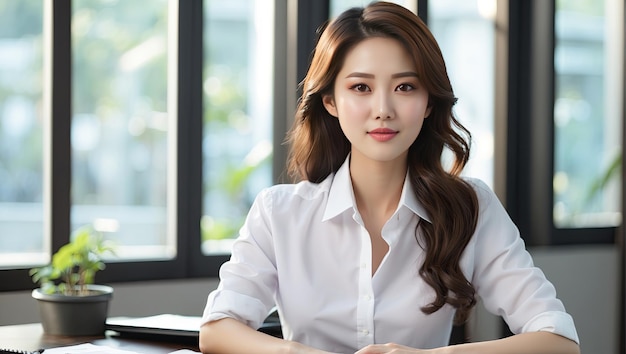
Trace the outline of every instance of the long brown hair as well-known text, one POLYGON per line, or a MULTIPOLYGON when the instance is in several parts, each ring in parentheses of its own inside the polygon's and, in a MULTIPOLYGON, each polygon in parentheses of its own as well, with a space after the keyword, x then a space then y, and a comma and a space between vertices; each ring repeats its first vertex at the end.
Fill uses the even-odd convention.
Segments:
POLYGON ((342 66, 347 52, 364 39, 376 36, 396 39, 403 45, 414 60, 420 81, 428 91, 431 112, 415 142, 409 147, 408 160, 409 177, 418 200, 424 205, 433 223, 419 222, 423 236, 417 239, 426 252, 425 260, 418 273, 437 292, 434 301, 421 309, 426 313, 433 313, 448 303, 456 308, 455 323, 465 322, 475 302, 475 290, 460 269, 459 260, 476 227, 478 212, 478 202, 474 189, 458 176, 469 159, 471 134, 453 115, 452 108, 456 102, 440 49, 435 39, 424 23, 415 14, 401 6, 384 2, 375 2, 364 8, 353 8, 344 12, 321 30, 308 72, 301 85, 302 95, 298 103, 294 124, 287 137, 290 146, 288 171, 295 180, 303 179, 318 183, 339 169, 350 151, 351 145, 343 133, 337 119, 331 116, 323 106, 322 97, 332 92, 335 79, 342 66), (442 154, 445 146, 451 151, 454 158, 448 172, 442 164, 442 154))

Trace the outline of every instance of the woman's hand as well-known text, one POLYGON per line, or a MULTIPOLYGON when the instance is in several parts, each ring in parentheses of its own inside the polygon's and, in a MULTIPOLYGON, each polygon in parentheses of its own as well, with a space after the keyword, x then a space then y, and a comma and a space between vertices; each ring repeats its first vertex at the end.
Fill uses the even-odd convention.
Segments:
POLYGON ((382 354, 386 353, 401 354, 411 354, 418 353, 423 354, 434 353, 429 350, 424 350, 412 348, 393 343, 388 343, 386 344, 377 344, 369 345, 359 350, 354 354, 382 354))
POLYGON ((381 354, 385 353, 402 354, 412 354, 416 353, 425 354, 473 354, 477 353, 484 354, 499 354, 503 353, 516 354, 580 354, 580 349, 577 343, 559 335, 547 332, 529 332, 495 340, 454 345, 426 350, 416 349, 392 343, 369 345, 356 352, 355 354, 381 354))

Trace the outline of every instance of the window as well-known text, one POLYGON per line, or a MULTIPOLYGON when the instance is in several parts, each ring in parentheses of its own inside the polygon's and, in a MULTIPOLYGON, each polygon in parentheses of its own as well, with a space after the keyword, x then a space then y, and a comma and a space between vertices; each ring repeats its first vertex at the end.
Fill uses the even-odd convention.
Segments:
POLYGON ((621 222, 621 125, 623 105, 623 37, 615 34, 623 33, 623 12, 617 11, 617 1, 584 1, 558 0, 556 4, 555 23, 556 46, 555 51, 555 87, 556 95, 554 107, 555 142, 554 161, 554 222, 557 227, 568 228, 618 226, 621 222))
MULTIPOLYGON (((354 7, 363 7, 368 5, 372 1, 364 0, 330 0, 330 17, 333 18, 340 14, 342 12, 349 8, 354 7)), ((395 1, 391 0, 391 2, 401 5, 411 10, 417 14, 417 7, 416 9, 417 1, 415 0, 397 0, 395 1)))
MULTIPOLYGON (((0 171, 4 183, 0 187, 0 290, 20 290, 34 287, 27 273, 28 268, 49 262, 50 254, 68 241, 71 229, 90 222, 118 244, 118 254, 97 277, 102 282, 161 279, 216 275, 256 193, 274 182, 273 166, 273 120, 286 120, 284 114, 273 114, 273 108, 286 102, 274 102, 273 89, 286 91, 284 82, 274 85, 274 11, 286 12, 286 3, 276 10, 273 1, 256 0, 220 1, 129 0, 122 1, 92 0, 67 2, 45 2, 38 0, 0 3, 0 171)), ((286 19, 275 19, 285 27, 286 19)))
POLYGON ((201 221, 202 249, 204 254, 226 254, 230 252, 230 245, 236 236, 259 189, 272 185, 272 171, 273 35, 274 8, 273 1, 261 0, 246 0, 228 1, 212 0, 205 2, 205 22, 204 31, 205 45, 203 85, 204 103, 203 117, 204 129, 202 145, 203 157, 203 213, 201 221))
POLYGON ((43 22, 43 5, 41 0, 0 1, 0 83, 0 182, 0 252, 0 268, 47 262, 49 258, 50 243, 45 240, 43 232, 43 121, 41 109, 43 96, 43 38, 42 34, 43 22))
POLYGON ((494 179, 494 138, 495 56, 495 1, 438 0, 429 2, 428 25, 436 38, 442 51, 454 92, 458 100, 453 109, 457 119, 472 133, 471 158, 463 174, 479 178, 492 188, 494 179))
MULTIPOLYGON (((0 2, 0 258, 0 291, 33 288, 26 269, 48 261, 51 253, 67 242, 71 229, 91 221, 122 246, 119 259, 110 262, 98 281, 112 282, 216 275, 257 191, 281 179, 286 155, 282 143, 295 109, 297 84, 303 78, 319 24, 349 7, 366 5, 370 1, 350 0, 306 1, 232 0, 177 1, 105 0, 59 1, 25 0, 0 2)), ((458 101, 454 112, 473 134, 473 154, 466 172, 493 184, 495 138, 506 144, 506 207, 530 245, 591 242, 615 242, 615 227, 621 223, 619 202, 621 176, 611 174, 614 158, 620 155, 623 84, 623 33, 615 29, 624 23, 620 0, 535 2, 507 1, 509 17, 507 29, 493 24, 493 1, 407 0, 397 2, 422 13, 440 43, 458 101), (506 94, 494 89, 494 36, 505 34, 509 39, 506 94), (498 114, 497 121, 506 120, 505 136, 494 135, 494 98, 496 94, 506 95, 507 114, 498 114), (593 187, 606 176, 614 176, 601 188, 593 187)))
POLYGON ((621 220, 620 210, 621 176, 611 175, 613 161, 620 156, 623 84, 623 4, 619 1, 599 1, 509 2, 508 101, 507 140, 506 206, 529 246, 592 243, 614 243, 621 220))
POLYGON ((115 1, 91 0, 73 2, 71 27, 72 39, 72 112, 71 138, 72 154, 71 216, 72 230, 90 222, 117 244, 117 257, 121 259, 167 259, 176 256, 175 236, 168 226, 168 205, 167 194, 170 170, 176 166, 169 165, 167 149, 172 147, 169 125, 178 118, 168 105, 168 45, 168 0, 146 1, 137 0, 115 1))

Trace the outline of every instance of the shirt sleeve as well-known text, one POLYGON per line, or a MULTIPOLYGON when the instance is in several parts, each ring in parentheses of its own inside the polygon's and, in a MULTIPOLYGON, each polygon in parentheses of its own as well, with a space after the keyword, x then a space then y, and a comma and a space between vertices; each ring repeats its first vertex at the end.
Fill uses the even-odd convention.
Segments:
POLYGON ((473 262, 472 283, 487 310, 502 317, 514 334, 537 331, 548 331, 565 337, 579 343, 578 337, 573 319, 565 310, 563 303, 557 297, 555 287, 547 279, 541 270, 534 266, 532 258, 528 252, 517 228, 493 192, 482 181, 473 181, 480 205, 480 210, 478 224, 473 238, 468 245, 469 254, 465 261, 473 262))
POLYGON ((233 318, 255 329, 259 328, 274 305, 274 299, 277 283, 274 249, 271 234, 271 224, 269 216, 271 212, 271 193, 267 190, 263 190, 256 198, 241 229, 238 237, 234 243, 230 259, 222 265, 219 272, 220 282, 217 289, 209 294, 202 318, 202 324, 224 318, 233 318))

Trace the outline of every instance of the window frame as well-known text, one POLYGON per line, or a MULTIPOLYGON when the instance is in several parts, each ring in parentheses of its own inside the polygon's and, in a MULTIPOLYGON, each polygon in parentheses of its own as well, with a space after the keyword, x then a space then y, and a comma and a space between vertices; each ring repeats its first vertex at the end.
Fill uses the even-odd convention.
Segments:
MULTIPOLYGON (((175 95, 169 98, 169 111, 173 113, 175 124, 169 125, 175 132, 173 142, 176 146, 175 157, 167 157, 172 165, 170 177, 175 179, 175 192, 168 195, 173 201, 168 204, 168 208, 175 208, 173 221, 176 234, 177 257, 169 260, 119 261, 107 262, 106 269, 98 273, 97 282, 102 283, 159 280, 206 277, 216 277, 221 264, 228 259, 230 255, 204 255, 201 250, 200 223, 202 211, 202 184, 203 158, 202 154, 203 80, 203 56, 204 7, 203 1, 170 0, 170 20, 176 21, 176 34, 169 33, 169 37, 177 51, 174 61, 168 84, 170 89, 175 88, 175 95)), ((45 39, 44 60, 49 67, 44 82, 50 84, 44 88, 44 117, 46 127, 44 141, 44 237, 51 240, 51 254, 68 242, 71 231, 71 162, 71 105, 72 59, 71 36, 72 0, 46 1, 43 35, 45 39)), ((15 291, 35 288, 28 274, 29 268, 0 269, 0 291, 15 291)), ((276 25, 286 27, 286 3, 276 2, 276 25)), ((281 122, 276 129, 283 129, 282 136, 287 125, 287 109, 276 110, 276 121, 281 122)), ((287 91, 287 80, 282 75, 274 86, 281 91, 287 91)), ((282 47, 274 53, 283 60, 288 47, 282 47)), ((284 162, 274 163, 274 174, 283 169, 284 162)), ((275 108, 285 105, 285 98, 273 102, 275 108)), ((275 31, 279 36, 286 31, 275 31)))
MULTIPOLYGON (((520 230, 521 236, 529 247, 539 246, 621 245, 621 279, 619 312, 621 333, 626 325, 626 235, 622 224, 616 227, 590 228, 556 228, 553 219, 553 207, 554 137, 555 71, 554 56, 556 36, 555 27, 556 0, 548 1, 508 1, 508 73, 506 163, 505 183, 507 211, 520 230)), ((622 211, 626 210, 626 186, 622 177, 622 211)), ((626 176, 626 157, 622 153, 622 176, 626 176)), ((506 325, 502 322, 502 336, 512 335, 506 325)), ((622 353, 626 347, 626 339, 622 338, 619 344, 622 353)), ((626 122, 626 107, 622 107, 622 122, 626 122)), ((626 124, 622 125, 622 137, 626 136, 626 124)), ((621 80, 626 83, 626 73, 621 80)), ((622 151, 626 150, 622 141, 622 151)))
MULTIPOLYGON (((508 77, 505 184, 506 207, 528 245, 612 244, 618 239, 618 228, 572 229, 556 229, 552 220, 553 120, 538 117, 553 117, 554 95, 554 22, 555 2, 526 2, 508 1, 509 27, 507 70, 508 77)), ((172 0, 176 5, 178 53, 176 60, 176 117, 185 117, 177 119, 175 171, 176 185, 175 209, 178 257, 165 261, 145 261, 109 262, 105 270, 98 274, 98 283, 185 278, 216 277, 221 264, 228 259, 229 255, 205 255, 201 253, 200 221, 202 210, 202 122, 203 107, 202 90, 203 50, 203 1, 172 0)), ((44 234, 51 242, 53 253, 67 242, 70 233, 71 147, 71 30, 72 0, 45 2, 51 16, 44 21, 44 36, 51 37, 46 41, 49 70, 46 89, 49 99, 44 101, 47 128, 45 164, 49 165, 44 175, 45 204, 44 209, 44 234)), ((314 30, 328 18, 329 0, 313 2, 301 1, 277 1, 275 6, 274 115, 274 137, 273 182, 286 182, 284 169, 287 153, 282 138, 291 125, 295 108, 297 83, 303 78, 316 39, 314 30), (287 33, 298 33, 297 39, 287 33)), ((0 273, 0 291, 26 290, 34 287, 26 269, 2 269, 0 273)), ((428 1, 418 0, 417 5, 419 16, 427 21, 428 1)))
POLYGON ((553 219, 553 202, 554 140, 555 68, 554 63, 555 33, 555 0, 550 1, 509 1, 508 102, 506 180, 506 205, 508 212, 519 228, 521 235, 529 246, 544 246, 594 244, 612 244, 616 242, 619 227, 573 228, 556 228, 553 219))

